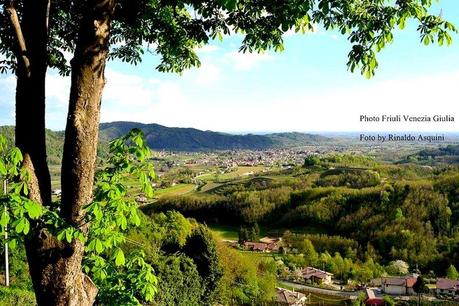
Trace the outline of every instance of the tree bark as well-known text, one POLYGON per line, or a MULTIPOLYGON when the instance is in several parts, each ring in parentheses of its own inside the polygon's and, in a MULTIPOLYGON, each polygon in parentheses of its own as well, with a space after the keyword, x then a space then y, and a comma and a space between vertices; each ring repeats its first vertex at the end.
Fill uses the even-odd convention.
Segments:
MULTIPOLYGON (((17 59, 16 118, 15 140, 24 157, 23 167, 29 172, 31 178, 28 183, 29 191, 28 197, 34 201, 46 205, 51 204, 51 184, 49 171, 47 163, 45 125, 45 86, 47 66, 47 56, 48 28, 47 20, 49 5, 49 0, 29 0, 23 2, 20 21, 16 11, 15 2, 11 1, 8 10, 18 44, 15 49, 17 59)), ((54 251, 57 245, 55 240, 38 230, 35 223, 33 232, 25 239, 25 243, 30 272, 37 299, 38 305, 46 305, 51 299, 52 291, 48 291, 43 281, 45 262, 52 258, 48 255, 54 251)), ((56 278, 52 282, 58 284, 60 280, 56 278)), ((54 277, 52 274, 45 277, 54 277)))
POLYGON ((31 175, 31 181, 29 182, 30 198, 38 203, 51 203, 51 184, 49 171, 47 163, 45 127, 45 81, 47 66, 47 31, 45 20, 48 0, 30 0, 24 1, 22 23, 23 37, 17 35, 19 46, 17 50, 18 65, 16 73, 17 77, 16 100, 16 144, 24 156, 24 166, 31 175))
MULTIPOLYGON (((108 44, 111 19, 114 9, 115 0, 87 0, 80 26, 76 50, 72 63, 72 81, 66 130, 62 168, 62 185, 61 216, 70 224, 86 233, 87 225, 83 227, 84 207, 91 201, 93 190, 102 91, 105 83, 104 72, 108 51, 108 44)), ((30 199, 45 204, 51 203, 51 193, 49 172, 46 161, 45 128, 45 81, 47 62, 48 19, 49 0, 25 0, 23 4, 23 14, 21 19, 26 50, 18 53, 18 74, 16 101, 16 143, 25 155, 24 165, 32 175, 30 186, 30 199), (29 65, 24 65, 24 58, 29 59, 29 65)), ((97 292, 97 288, 89 278, 82 273, 82 262, 84 251, 84 244, 77 239, 69 243, 58 241, 55 237, 45 230, 36 229, 26 243, 26 248, 30 271, 38 305, 54 306, 89 306, 94 303, 97 292)))
POLYGON ((84 206, 88 204, 92 198, 98 139, 100 111, 102 93, 105 83, 104 71, 108 53, 108 44, 111 20, 115 4, 115 0, 90 0, 80 28, 75 55, 71 62, 72 68, 72 77, 69 108, 66 128, 62 168, 62 216, 69 222, 75 225, 82 224, 84 216, 84 206))

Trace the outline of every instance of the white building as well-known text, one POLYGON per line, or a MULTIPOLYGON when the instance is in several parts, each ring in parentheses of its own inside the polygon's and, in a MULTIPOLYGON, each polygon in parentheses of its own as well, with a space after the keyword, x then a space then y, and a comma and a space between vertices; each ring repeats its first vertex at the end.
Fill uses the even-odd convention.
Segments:
POLYGON ((417 276, 405 276, 403 277, 386 277, 381 279, 381 287, 383 292, 387 294, 394 295, 414 295, 416 294, 413 289, 413 285, 417 282, 417 276))

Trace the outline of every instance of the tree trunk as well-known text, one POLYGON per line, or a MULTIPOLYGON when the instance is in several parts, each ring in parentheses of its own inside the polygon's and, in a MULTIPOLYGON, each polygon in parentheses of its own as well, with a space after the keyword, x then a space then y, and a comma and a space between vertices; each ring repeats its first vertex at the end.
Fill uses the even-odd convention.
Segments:
MULTIPOLYGON (((47 164, 46 155, 45 112, 45 82, 47 66, 47 54, 46 50, 47 38, 47 23, 46 19, 48 0, 29 0, 23 2, 21 25, 13 1, 8 9, 17 39, 17 44, 15 51, 18 63, 16 73, 17 77, 16 100, 16 126, 15 137, 17 147, 21 150, 24 157, 23 167, 29 172, 31 179, 28 184, 29 190, 29 198, 37 203, 50 204, 51 200, 51 189, 50 176, 47 164)), ((27 255, 34 288, 38 289, 40 284, 36 276, 41 272, 36 268, 37 258, 37 252, 34 243, 39 243, 40 239, 32 231, 30 239, 25 241, 27 255)))
MULTIPOLYGON (((100 106, 103 87, 105 83, 104 72, 108 51, 108 42, 111 18, 114 8, 114 0, 88 0, 80 27, 76 50, 72 63, 72 81, 66 130, 65 134, 64 153, 62 165, 62 185, 61 216, 70 224, 85 232, 88 226, 83 226, 84 208, 92 199, 98 137, 100 106)), ((93 304, 98 290, 89 277, 83 274, 81 267, 84 250, 84 244, 77 239, 70 243, 59 241, 46 230, 37 230, 31 239, 26 242, 28 261, 38 305, 54 306, 89 306, 93 304)), ((37 175, 32 178, 31 198, 43 203, 50 203, 50 194, 49 173, 46 163, 44 117, 44 82, 46 71, 46 35, 36 37, 39 52, 36 53, 38 65, 34 62, 35 56, 31 57, 32 74, 26 71, 18 77, 17 116, 17 141, 26 154, 25 165, 37 175), (37 92, 32 92, 34 99, 27 95, 29 85, 27 76, 35 81, 37 92), (38 103, 34 103, 36 94, 43 99, 38 103), (41 67, 40 74, 34 74, 37 67, 41 67), (35 155, 33 150, 39 150, 35 155)), ((31 29, 40 25, 39 29, 35 28, 35 35, 43 24, 41 9, 45 0, 30 0, 24 2, 24 29, 26 34, 26 23, 30 22, 31 29), (35 16, 26 15, 27 2, 35 3, 35 16)), ((36 38, 30 36, 31 41, 36 38)))
MULTIPOLYGON (((16 144, 22 151, 24 158, 23 166, 27 169, 31 177, 28 197, 34 201, 48 206, 51 202, 51 186, 49 170, 47 164, 45 125, 45 85, 47 65, 48 20, 49 0, 31 0, 23 2, 21 25, 14 7, 10 7, 18 41, 17 54, 18 61, 16 99, 16 144)), ((64 245, 46 232, 37 228, 35 223, 35 228, 25 242, 31 277, 39 305, 85 305, 85 301, 93 301, 96 293, 96 289, 89 290, 90 294, 82 295, 77 292, 80 287, 95 288, 91 281, 81 273, 81 257, 83 246, 64 245), (80 254, 79 258, 71 255, 75 253, 80 254), (74 288, 69 287, 70 280, 74 288), (69 266, 76 267, 73 271, 69 266), (74 249, 81 250, 76 253, 74 249)))
POLYGON ((24 156, 24 166, 31 175, 31 181, 29 182, 30 198, 38 203, 51 203, 51 184, 49 170, 47 164, 45 129, 45 81, 47 66, 47 54, 46 50, 47 38, 46 20, 47 0, 30 0, 24 2, 22 22, 23 35, 26 50, 17 49, 18 67, 16 73, 17 77, 16 100, 16 144, 24 156))

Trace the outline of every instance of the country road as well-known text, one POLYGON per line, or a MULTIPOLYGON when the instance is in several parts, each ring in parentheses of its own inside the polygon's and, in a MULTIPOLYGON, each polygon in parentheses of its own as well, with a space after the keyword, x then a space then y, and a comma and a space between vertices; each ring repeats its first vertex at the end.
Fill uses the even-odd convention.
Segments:
POLYGON ((309 286, 304 285, 287 281, 282 281, 282 280, 278 283, 288 286, 295 288, 295 289, 319 294, 327 295, 340 297, 352 299, 356 299, 361 291, 350 292, 346 291, 341 291, 326 289, 309 286))

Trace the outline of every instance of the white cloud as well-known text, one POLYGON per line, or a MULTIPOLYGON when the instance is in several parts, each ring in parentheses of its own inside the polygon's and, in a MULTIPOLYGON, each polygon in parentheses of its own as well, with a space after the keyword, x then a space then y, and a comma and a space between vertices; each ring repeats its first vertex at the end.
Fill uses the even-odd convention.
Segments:
POLYGON ((0 93, 1 91, 0 100, 0 105, 14 105, 14 95, 16 84, 16 77, 13 75, 8 75, 5 77, 0 77, 0 93))
POLYGON ((112 107, 124 108, 141 107, 145 107, 151 103, 155 87, 159 82, 159 80, 151 78, 145 78, 132 74, 121 73, 111 69, 106 69, 106 76, 107 81, 103 95, 103 103, 108 104, 112 107))
POLYGON ((310 92, 301 89, 292 93, 280 92, 276 94, 260 92, 243 93, 219 97, 219 103, 211 108, 209 101, 202 103, 186 103, 179 109, 171 107, 168 114, 166 109, 153 109, 165 116, 162 124, 186 126, 222 131, 383 131, 459 131, 459 110, 456 105, 455 83, 459 77, 459 71, 454 73, 439 75, 423 76, 412 78, 379 81, 375 79, 364 83, 359 81, 352 87, 344 87, 340 88, 334 85, 330 85, 330 91, 321 89, 310 92), (455 123, 380 123, 376 124, 359 122, 359 115, 387 115, 406 114, 416 116, 428 115, 432 116, 438 114, 444 115, 448 114, 457 118, 455 123))
POLYGON ((161 107, 165 106, 170 108, 170 110, 177 111, 181 109, 177 107, 183 107, 187 100, 181 89, 179 85, 172 82, 165 82, 159 85, 157 92, 158 100, 161 107))
POLYGON ((253 68, 259 63, 265 61, 269 61, 273 59, 274 58, 270 55, 266 53, 246 53, 236 52, 232 52, 227 54, 227 56, 230 60, 232 63, 234 69, 237 70, 249 70, 253 68))
POLYGON ((49 107, 56 108, 60 108, 62 109, 67 108, 69 99, 70 91, 70 83, 71 81, 70 77, 64 77, 55 72, 47 73, 46 84, 46 95, 47 99, 52 99, 51 103, 47 103, 49 107))
POLYGON ((13 75, 8 75, 6 76, 0 75, 0 125, 6 125, 14 124, 15 113, 14 110, 15 97, 16 77, 13 75))
MULTIPOLYGON (((249 104, 244 108, 244 113, 239 115, 239 121, 249 123, 243 130, 318 131, 439 131, 459 131, 459 112, 455 91, 457 79, 459 79, 459 70, 457 72, 439 75, 422 76, 415 78, 397 79, 386 81, 371 80, 366 84, 349 88, 341 88, 331 87, 330 92, 318 91, 287 96, 280 101, 274 97, 269 100, 264 99, 264 107, 253 107, 249 104), (364 123, 359 121, 359 115, 384 115, 404 114, 418 116, 451 115, 455 117, 455 122, 437 123, 364 123), (241 119, 241 115, 248 117, 241 119)), ((230 123, 224 123, 229 128, 230 123)))
POLYGON ((299 34, 295 31, 296 30, 292 28, 287 31, 283 33, 284 38, 285 37, 289 37, 299 34))
POLYGON ((155 79, 146 79, 133 75, 110 71, 107 77, 108 81, 103 99, 101 115, 101 122, 120 121, 134 121, 146 123, 157 123, 171 126, 176 125, 178 121, 183 124, 189 123, 189 127, 193 125, 190 121, 194 120, 193 113, 193 109, 182 89, 177 83, 166 81, 159 81, 155 79))
POLYGON ((208 59, 203 59, 201 63, 201 67, 194 68, 190 70, 185 71, 183 76, 186 81, 191 82, 197 85, 205 87, 208 86, 212 86, 216 84, 220 79, 222 73, 219 67, 208 59))
MULTIPOLYGON (((121 120, 137 121, 147 123, 154 122, 169 126, 177 126, 226 131, 312 131, 407 130, 418 130, 459 131, 459 110, 457 106, 456 84, 459 77, 459 71, 441 74, 436 74, 382 80, 377 77, 369 81, 358 79, 346 83, 346 87, 331 83, 328 88, 312 89, 308 86, 289 91, 279 89, 278 93, 271 88, 265 91, 243 92, 229 90, 219 95, 212 90, 206 95, 202 89, 193 85, 208 86, 223 76, 223 71, 211 61, 204 61, 201 68, 187 72, 180 81, 176 79, 169 81, 123 73, 107 68, 107 84, 103 96, 101 122, 121 120), (359 115, 391 115, 398 114, 420 115, 451 114, 457 120, 453 123, 403 124, 398 123, 388 124, 360 123, 359 115)), ((55 129, 63 129, 66 117, 69 94, 69 79, 50 72, 47 79, 47 127, 55 129)), ((14 124, 14 93, 16 80, 13 75, 0 77, 0 124, 14 124)), ((272 58, 266 54, 233 54, 226 59, 238 70, 249 69, 272 58)))

